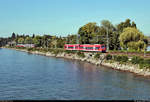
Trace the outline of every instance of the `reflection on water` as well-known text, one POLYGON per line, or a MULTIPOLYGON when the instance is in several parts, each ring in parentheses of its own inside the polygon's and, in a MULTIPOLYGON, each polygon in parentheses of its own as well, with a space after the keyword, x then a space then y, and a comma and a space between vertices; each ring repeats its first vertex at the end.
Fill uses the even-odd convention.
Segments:
POLYGON ((80 62, 80 61, 64 59, 60 58, 48 57, 37 55, 29 54, 22 52, 12 50, 2 49, 0 52, 0 59, 4 59, 0 61, 0 79, 1 77, 0 84, 0 100, 9 99, 14 99, 14 100, 18 99, 22 100, 23 99, 37 99, 35 100, 60 99, 78 100, 80 99, 85 100, 90 99, 94 100, 105 99, 109 100, 118 99, 150 99, 150 80, 142 77, 139 77, 131 73, 123 72, 107 68, 95 66, 95 65, 85 62, 80 62))

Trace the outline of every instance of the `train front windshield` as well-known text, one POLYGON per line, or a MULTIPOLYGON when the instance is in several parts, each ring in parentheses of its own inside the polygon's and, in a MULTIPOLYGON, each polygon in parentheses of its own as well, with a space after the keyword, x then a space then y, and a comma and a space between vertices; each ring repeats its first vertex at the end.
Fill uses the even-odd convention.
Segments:
POLYGON ((100 47, 103 49, 105 49, 105 46, 103 45, 100 47))

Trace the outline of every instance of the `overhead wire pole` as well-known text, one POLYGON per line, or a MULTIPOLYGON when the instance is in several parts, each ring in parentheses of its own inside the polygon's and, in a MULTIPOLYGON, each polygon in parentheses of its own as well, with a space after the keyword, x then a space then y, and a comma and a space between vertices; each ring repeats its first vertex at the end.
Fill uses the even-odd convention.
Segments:
MULTIPOLYGON (((79 44, 79 34, 77 32, 77 38, 76 43, 79 44)), ((79 51, 79 50, 78 49, 78 51, 79 51)))
POLYGON ((77 34, 77 44, 79 44, 79 40, 80 36, 81 35, 77 34))
POLYGON ((109 51, 109 41, 108 32, 108 28, 106 28, 107 32, 107 51, 109 51))
POLYGON ((145 56, 145 48, 144 50, 144 58, 145 56))
POLYGON ((76 44, 78 44, 78 35, 77 33, 76 44))
POLYGON ((148 49, 144 48, 144 58, 146 55, 146 50, 148 49))

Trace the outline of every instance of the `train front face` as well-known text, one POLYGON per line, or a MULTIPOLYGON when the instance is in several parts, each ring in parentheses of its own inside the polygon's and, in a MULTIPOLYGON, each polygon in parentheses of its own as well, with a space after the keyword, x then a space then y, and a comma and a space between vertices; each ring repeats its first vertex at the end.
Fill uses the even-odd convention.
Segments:
POLYGON ((101 45, 102 52, 106 52, 106 46, 105 45, 101 45))

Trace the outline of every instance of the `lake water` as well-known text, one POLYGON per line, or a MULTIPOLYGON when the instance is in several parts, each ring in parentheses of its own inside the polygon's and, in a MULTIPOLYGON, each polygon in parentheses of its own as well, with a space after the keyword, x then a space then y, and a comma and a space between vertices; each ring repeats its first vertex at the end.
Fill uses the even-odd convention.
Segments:
POLYGON ((0 49, 0 100, 24 100, 28 99, 29 100, 118 100, 125 100, 150 99, 150 79, 145 78, 135 75, 131 73, 118 71, 111 69, 102 67, 98 67, 92 64, 87 63, 74 60, 69 60, 61 58, 47 57, 38 55, 30 54, 13 50, 5 49, 0 49))

